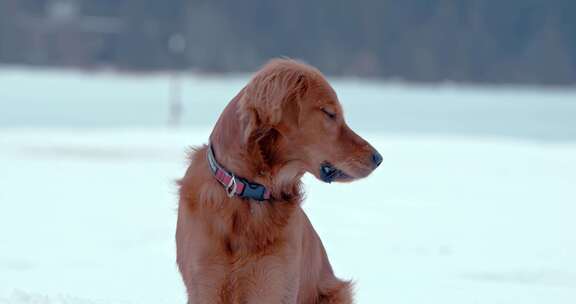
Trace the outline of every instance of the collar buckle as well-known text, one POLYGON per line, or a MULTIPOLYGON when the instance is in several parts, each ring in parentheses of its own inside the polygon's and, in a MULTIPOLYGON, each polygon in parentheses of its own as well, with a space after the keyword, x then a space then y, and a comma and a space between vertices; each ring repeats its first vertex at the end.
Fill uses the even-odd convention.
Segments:
POLYGON ((228 184, 225 188, 225 190, 227 194, 230 198, 234 196, 237 190, 237 183, 236 178, 234 174, 231 174, 231 178, 229 183, 228 184))
POLYGON ((231 198, 235 195, 244 198, 260 201, 269 200, 270 198, 270 193, 266 187, 260 184, 251 182, 241 177, 237 177, 231 172, 222 167, 216 160, 213 150, 212 145, 208 145, 207 153, 207 157, 209 168, 212 174, 220 184, 224 186, 225 193, 231 198))

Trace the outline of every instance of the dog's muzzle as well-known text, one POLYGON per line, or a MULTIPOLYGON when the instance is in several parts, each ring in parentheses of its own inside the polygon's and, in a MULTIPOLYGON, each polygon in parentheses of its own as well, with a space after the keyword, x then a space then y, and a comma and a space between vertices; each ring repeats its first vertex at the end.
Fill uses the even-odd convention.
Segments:
POLYGON ((320 176, 323 182, 330 183, 337 179, 346 179, 351 177, 345 173, 328 162, 324 162, 320 167, 320 176))

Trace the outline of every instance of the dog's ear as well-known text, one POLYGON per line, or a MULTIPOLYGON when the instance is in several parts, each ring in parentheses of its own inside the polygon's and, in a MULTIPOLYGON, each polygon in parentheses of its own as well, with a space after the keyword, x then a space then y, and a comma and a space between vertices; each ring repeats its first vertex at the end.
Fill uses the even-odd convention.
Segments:
POLYGON ((300 102, 308 90, 309 82, 306 72, 299 68, 295 68, 291 65, 284 66, 273 61, 264 67, 251 81, 246 87, 239 105, 239 113, 244 124, 244 141, 245 143, 256 135, 263 135, 264 131, 277 128, 279 124, 283 122, 297 127, 300 123, 300 102))
POLYGON ((239 113, 243 128, 243 142, 248 148, 259 146, 265 159, 271 160, 272 156, 274 143, 282 133, 281 125, 297 128, 300 124, 300 103, 309 88, 309 78, 305 70, 297 67, 296 63, 283 61, 272 61, 263 68, 251 81, 246 87, 239 104, 239 113))

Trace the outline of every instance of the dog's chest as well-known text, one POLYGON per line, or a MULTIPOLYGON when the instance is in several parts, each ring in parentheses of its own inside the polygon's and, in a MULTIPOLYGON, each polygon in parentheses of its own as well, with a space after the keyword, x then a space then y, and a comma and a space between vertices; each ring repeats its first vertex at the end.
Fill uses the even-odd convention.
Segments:
POLYGON ((257 301, 264 303, 295 303, 298 296, 298 289, 299 283, 298 274, 295 267, 289 263, 287 264, 286 258, 273 255, 244 258, 238 258, 230 263, 231 267, 221 288, 221 293, 224 297, 227 303, 252 303, 257 301))

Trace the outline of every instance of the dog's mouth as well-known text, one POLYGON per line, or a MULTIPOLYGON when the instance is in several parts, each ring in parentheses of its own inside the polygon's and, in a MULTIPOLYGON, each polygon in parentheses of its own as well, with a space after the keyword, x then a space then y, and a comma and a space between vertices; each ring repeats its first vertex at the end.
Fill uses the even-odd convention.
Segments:
POLYGON ((320 169, 320 176, 323 182, 330 183, 334 181, 343 180, 347 180, 352 179, 352 177, 328 162, 325 162, 321 164, 320 169))

